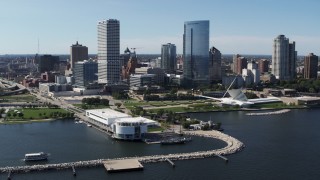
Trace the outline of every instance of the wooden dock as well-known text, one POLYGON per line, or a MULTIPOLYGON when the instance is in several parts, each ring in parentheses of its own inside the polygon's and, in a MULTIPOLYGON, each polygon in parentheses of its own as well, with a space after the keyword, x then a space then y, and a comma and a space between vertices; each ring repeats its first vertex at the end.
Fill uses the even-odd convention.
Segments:
POLYGON ((103 162, 104 166, 107 171, 107 172, 111 172, 128 171, 143 170, 143 167, 141 163, 136 159, 125 159, 121 160, 108 160, 103 162))

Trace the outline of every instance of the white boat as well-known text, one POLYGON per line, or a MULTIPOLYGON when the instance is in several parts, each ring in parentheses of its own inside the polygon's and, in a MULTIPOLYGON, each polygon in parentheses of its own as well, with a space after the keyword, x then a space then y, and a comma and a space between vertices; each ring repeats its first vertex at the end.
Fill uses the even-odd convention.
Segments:
POLYGON ((87 125, 88 127, 92 127, 92 125, 88 124, 87 125))
POLYGON ((33 153, 25 154, 25 156, 24 160, 27 161, 36 161, 43 160, 47 160, 47 159, 49 155, 49 154, 42 152, 38 152, 40 153, 33 153))

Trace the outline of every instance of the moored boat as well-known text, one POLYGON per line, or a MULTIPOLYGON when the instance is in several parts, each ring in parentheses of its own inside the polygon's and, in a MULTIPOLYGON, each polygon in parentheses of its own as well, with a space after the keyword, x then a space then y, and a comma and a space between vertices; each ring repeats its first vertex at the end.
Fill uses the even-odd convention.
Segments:
POLYGON ((25 154, 25 156, 24 160, 27 161, 36 161, 43 160, 47 160, 49 155, 48 153, 40 152, 38 153, 31 153, 25 154))
POLYGON ((163 140, 160 142, 162 145, 168 145, 179 144, 183 144, 189 141, 191 141, 191 138, 187 138, 183 137, 185 138, 174 138, 163 140))

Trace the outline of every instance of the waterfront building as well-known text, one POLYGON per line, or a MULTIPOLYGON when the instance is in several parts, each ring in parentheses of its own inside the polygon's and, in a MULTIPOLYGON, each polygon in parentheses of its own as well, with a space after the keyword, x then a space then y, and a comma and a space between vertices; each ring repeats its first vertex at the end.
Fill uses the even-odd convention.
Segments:
POLYGON ((209 20, 203 20, 201 21, 188 21, 184 23, 183 47, 183 76, 185 85, 193 87, 198 86, 202 84, 209 84, 209 52, 208 54, 209 46, 209 20))
POLYGON ((120 55, 120 22, 115 19, 108 19, 110 20, 105 20, 98 22, 97 29, 98 27, 98 79, 99 83, 108 84, 115 84, 119 83, 120 79, 121 70, 120 55))
POLYGON ((296 65, 297 53, 295 50, 295 42, 289 43, 289 39, 287 38, 283 35, 279 35, 274 40, 273 48, 272 63, 272 74, 274 74, 277 79, 282 80, 293 80, 296 76, 296 65))
POLYGON ((210 82, 215 81, 220 81, 222 80, 221 71, 221 54, 219 50, 212 46, 209 52, 210 55, 208 56, 210 57, 209 62, 209 74, 210 82))
POLYGON ((259 68, 258 68, 261 73, 264 73, 269 71, 269 61, 266 59, 260 59, 258 63, 259 68))
POLYGON ((41 55, 39 61, 38 72, 42 73, 52 71, 58 71, 59 69, 59 65, 60 61, 59 56, 45 55, 41 55))
POLYGON ((94 110, 86 110, 86 116, 92 121, 96 124, 98 124, 106 129, 108 129, 113 133, 112 137, 117 139, 130 140, 138 140, 142 138, 146 132, 147 134, 148 126, 153 126, 158 124, 158 123, 152 120, 142 117, 131 117, 130 115, 123 113, 110 109, 96 109, 94 110))
POLYGON ((317 56, 312 53, 311 53, 307 56, 305 56, 304 61, 304 78, 307 79, 315 78, 315 79, 317 78, 318 64, 318 56, 317 56))
POLYGON ((82 45, 78 43, 78 40, 75 45, 74 43, 71 47, 70 45, 70 66, 72 71, 74 67, 74 65, 75 63, 80 61, 87 60, 88 60, 88 47, 82 45))
POLYGON ((98 72, 98 65, 96 62, 90 61, 84 60, 86 61, 83 61, 75 63, 74 68, 74 75, 75 83, 74 85, 78 87, 86 87, 94 82, 98 80, 97 74, 98 72))
POLYGON ((173 44, 170 43, 162 45, 161 52, 161 67, 166 73, 173 74, 175 73, 177 68, 176 55, 176 46, 173 44))

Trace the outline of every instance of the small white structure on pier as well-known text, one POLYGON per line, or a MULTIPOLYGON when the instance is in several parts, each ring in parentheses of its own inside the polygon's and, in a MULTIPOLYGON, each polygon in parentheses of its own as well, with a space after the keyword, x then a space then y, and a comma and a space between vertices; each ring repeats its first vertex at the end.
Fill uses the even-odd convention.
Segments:
POLYGON ((112 130, 113 136, 113 137, 117 139, 130 140, 138 140, 142 138, 147 131, 148 130, 148 126, 153 126, 157 124, 157 122, 143 117, 133 117, 127 114, 123 113, 110 109, 96 109, 94 110, 87 110, 86 112, 86 116, 88 117, 97 124, 98 124, 103 127, 107 127, 112 130))

